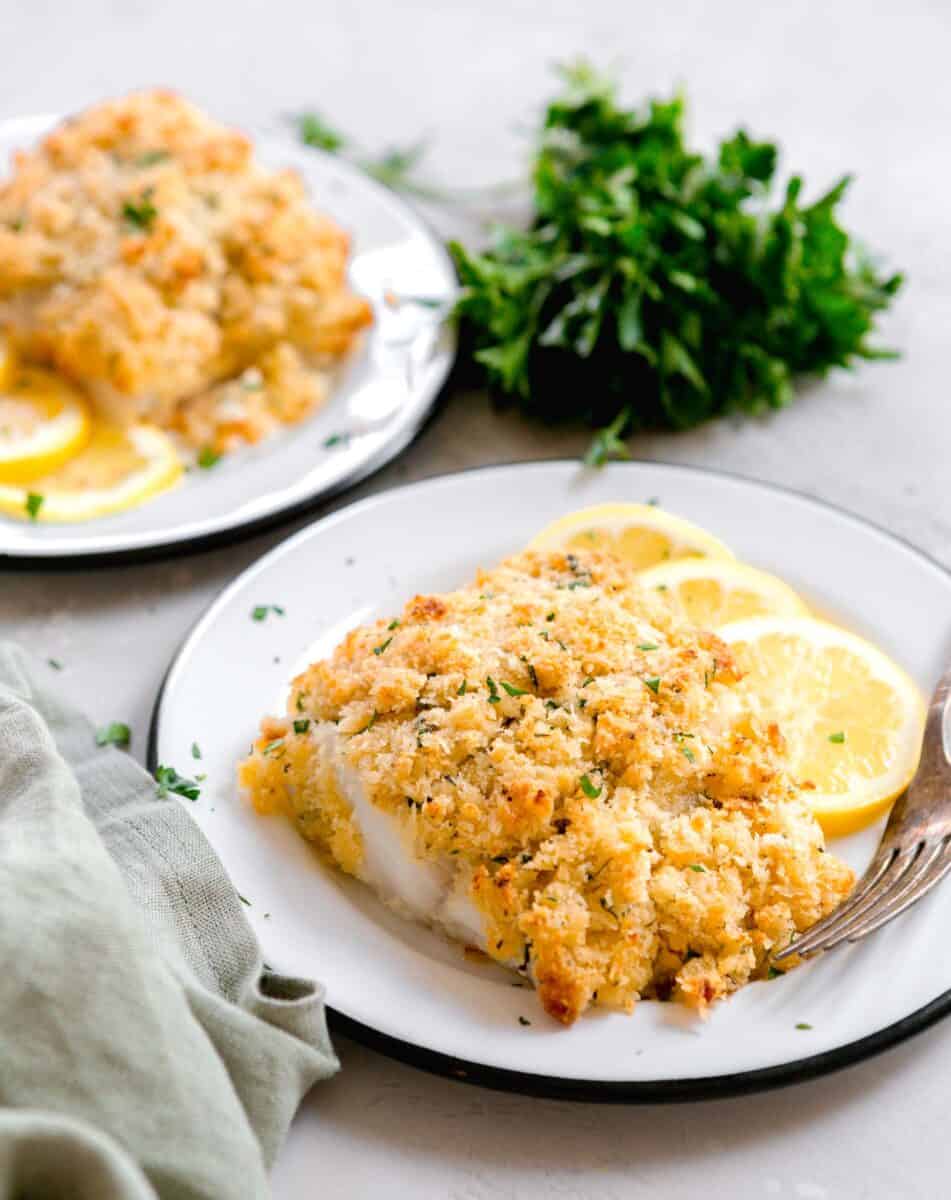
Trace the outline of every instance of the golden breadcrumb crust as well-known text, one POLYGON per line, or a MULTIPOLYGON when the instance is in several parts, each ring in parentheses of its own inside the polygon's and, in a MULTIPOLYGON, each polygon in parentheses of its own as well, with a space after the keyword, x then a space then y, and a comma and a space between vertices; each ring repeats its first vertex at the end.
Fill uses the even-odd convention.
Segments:
POLYGON ((279 423, 296 420, 324 401, 328 368, 350 349, 358 332, 372 320, 369 306, 346 286, 349 237, 330 219, 314 211, 296 173, 266 170, 254 161, 250 142, 171 92, 156 90, 101 104, 61 124, 34 149, 16 154, 13 174, 0 185, 0 323, 23 358, 52 365, 86 390, 110 418, 126 423, 139 419, 178 429, 194 444, 226 449, 238 441, 254 441, 279 423), (216 386, 230 378, 240 381, 223 392, 216 386))
POLYGON ((478 576, 473 585, 448 594, 415 597, 396 622, 382 620, 351 632, 328 660, 317 662, 294 681, 286 719, 266 718, 253 752, 240 768, 240 782, 260 811, 284 811, 345 870, 360 875, 362 840, 315 734, 330 722, 344 743, 344 756, 374 805, 399 815, 422 858, 455 861, 487 926, 489 956, 528 972, 548 1013, 569 1024, 591 1003, 629 1010, 639 997, 681 1000, 698 1010, 766 972, 769 953, 830 910, 852 887, 851 869, 824 850, 822 832, 784 771, 782 734, 742 709, 730 650, 714 636, 682 623, 660 592, 646 593, 627 566, 605 555, 528 552, 478 576))

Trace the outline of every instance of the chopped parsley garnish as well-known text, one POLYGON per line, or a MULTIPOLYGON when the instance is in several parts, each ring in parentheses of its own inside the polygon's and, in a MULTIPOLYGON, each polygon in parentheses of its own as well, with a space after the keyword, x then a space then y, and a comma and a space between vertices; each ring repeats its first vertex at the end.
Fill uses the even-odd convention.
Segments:
POLYGON ((296 121, 298 135, 303 143, 311 147, 331 152, 339 150, 347 143, 343 135, 331 127, 316 112, 306 112, 297 116, 296 121))
POLYGON ((464 679, 461 684, 457 691, 457 696, 464 696, 467 691, 467 681, 464 679))
POLYGON ((217 464, 221 458, 221 454, 208 446, 200 448, 197 458, 197 464, 200 469, 209 469, 217 464))
POLYGON ((593 799, 598 798, 601 794, 603 790, 601 786, 596 786, 591 780, 587 773, 582 775, 579 782, 582 790, 587 797, 593 799))
POLYGON ((269 613, 273 612, 275 614, 283 617, 285 614, 285 609, 279 605, 271 604, 257 605, 252 609, 251 618, 256 622, 262 622, 266 620, 269 613))
POLYGON ((110 745, 121 747, 127 747, 131 740, 131 730, 127 723, 113 721, 99 728, 95 734, 96 745, 100 747, 110 745))
POLYGON ((272 756, 284 747, 285 742, 283 737, 279 737, 267 743, 262 749, 261 753, 265 756, 272 756))
POLYGON ((642 643, 637 646, 638 651, 647 652, 656 650, 660 647, 655 643, 642 643))
POLYGON ((171 156, 169 151, 162 149, 154 149, 142 153, 136 160, 136 165, 142 167, 147 167, 168 160, 171 156))
POLYGON ((392 642, 393 640, 392 636, 385 640, 380 644, 373 648, 374 655, 379 656, 383 654, 392 642))
POLYGON ((813 1026, 806 1022, 800 1022, 795 1025, 796 1030, 812 1030, 813 1026))
POLYGON ((349 444, 351 438, 351 434, 347 432, 340 432, 329 435, 323 442, 323 448, 330 449, 339 446, 345 446, 349 444))
POLYGON ((656 696, 659 692, 661 681, 659 677, 654 677, 642 680, 645 684, 656 696))
POLYGON ((828 742, 836 744, 843 744, 846 740, 846 736, 844 731, 838 731, 828 736, 828 742))
POLYGON ((681 752, 689 762, 693 763, 697 760, 695 754, 691 748, 682 744, 680 747, 681 752))
POLYGON ((581 687, 585 688, 595 681, 593 677, 588 677, 583 680, 581 687))
POLYGON ((706 873, 706 868, 702 864, 698 863, 689 864, 689 869, 696 873, 706 873))
POLYGON ((531 1025, 531 1021, 525 1017, 519 1014, 518 1020, 519 1024, 526 1027, 531 1025))
POLYGON ((39 512, 44 503, 45 499, 43 495, 32 492, 28 492, 24 507, 31 520, 36 520, 39 512))
POLYGON ((197 742, 193 742, 191 746, 191 754, 193 759, 200 760, 202 757, 202 753, 200 748, 197 742))
POLYGON ((546 616, 546 621, 549 622, 553 621, 555 619, 556 615, 555 611, 550 611, 546 616))
POLYGON ((485 681, 489 692, 489 703, 496 704, 501 702, 501 697, 498 692, 496 684, 492 677, 487 676, 485 681))
POLYGON ((767 973, 767 979, 771 980, 783 975, 785 973, 773 966, 769 966, 767 973))
POLYGON ((530 694, 524 689, 520 688, 505 681, 501 681, 501 686, 509 696, 516 697, 530 694))
POLYGON ((302 719, 293 720, 293 729, 295 733, 300 734, 306 733, 310 726, 310 720, 306 718, 302 719))
POLYGON ((400 623, 399 619, 393 619, 388 625, 386 630, 390 631, 394 630, 399 627, 400 623))
POLYGON ((528 660, 526 656, 522 655, 520 659, 525 665, 532 685, 536 690, 539 686, 539 683, 537 674, 533 664, 528 660))
POLYGON ((122 207, 121 214, 126 223, 140 231, 148 231, 159 213, 151 199, 153 188, 147 188, 138 200, 126 200, 122 207))
POLYGON ((58 660, 54 658, 49 658, 47 661, 49 666, 53 669, 58 671, 63 669, 63 664, 58 660))
POLYGON ((158 797, 163 798, 171 792, 193 801, 198 799, 200 792, 200 788, 197 782, 181 775, 171 766, 159 765, 155 774, 155 778, 158 785, 158 797))
POLYGON ((236 893, 239 899, 243 904, 250 907, 252 902, 239 892, 236 893))

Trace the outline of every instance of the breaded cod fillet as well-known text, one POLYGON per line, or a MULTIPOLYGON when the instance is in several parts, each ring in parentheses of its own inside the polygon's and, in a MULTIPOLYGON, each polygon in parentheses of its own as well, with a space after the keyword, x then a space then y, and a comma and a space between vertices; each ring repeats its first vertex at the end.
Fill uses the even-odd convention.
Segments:
POLYGON ((252 441, 280 422, 297 420, 324 400, 328 370, 372 319, 369 305, 350 291, 345 278, 350 239, 333 221, 313 210, 299 176, 290 171, 267 171, 254 161, 250 142, 169 91, 148 91, 99 105, 61 124, 34 149, 16 155, 13 174, 0 184, 0 325, 22 358, 52 365, 88 392, 104 415, 123 424, 141 420, 179 429, 192 443, 226 449, 236 441, 252 441), (222 392, 219 386, 230 379, 239 382, 222 392))
POLYGON ((446 595, 416 596, 399 617, 352 631, 328 660, 315 663, 294 681, 285 719, 266 718, 252 754, 240 767, 240 784, 261 812, 288 812, 302 834, 405 913, 441 927, 532 979, 546 1012, 569 1025, 592 1003, 629 1011, 640 997, 677 999, 699 1010, 766 972, 769 953, 829 911, 851 889, 852 872, 824 848, 822 832, 784 771, 782 734, 743 711, 729 649, 717 638, 678 621, 661 594, 642 591, 629 567, 605 555, 528 552, 478 576, 473 585, 446 595))

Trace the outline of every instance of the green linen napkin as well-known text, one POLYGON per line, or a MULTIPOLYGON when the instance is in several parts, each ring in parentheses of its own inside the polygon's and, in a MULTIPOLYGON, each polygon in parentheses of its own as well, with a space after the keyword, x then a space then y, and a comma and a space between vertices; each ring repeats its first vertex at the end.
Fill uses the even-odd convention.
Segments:
POLYGON ((158 798, 155 782, 126 753, 96 746, 92 725, 58 698, 48 668, 11 646, 0 645, 0 1200, 234 1200, 268 1196, 267 1173, 300 1099, 313 1083, 338 1068, 326 1031, 321 991, 311 982, 279 976, 266 969, 234 887, 199 829, 176 797, 158 798))

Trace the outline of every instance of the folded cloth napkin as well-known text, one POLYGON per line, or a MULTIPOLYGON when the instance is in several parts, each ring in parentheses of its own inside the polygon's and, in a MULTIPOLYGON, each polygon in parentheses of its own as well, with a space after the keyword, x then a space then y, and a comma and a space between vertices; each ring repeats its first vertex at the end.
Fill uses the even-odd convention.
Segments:
POLYGON ((10 645, 0 647, 0 1200, 156 1200, 235 1200, 268 1196, 267 1172, 303 1093, 339 1067, 326 1032, 321 991, 309 981, 283 977, 266 969, 236 892, 210 846, 176 797, 159 798, 154 781, 124 752, 96 746, 93 727, 50 687, 51 670, 10 645))

